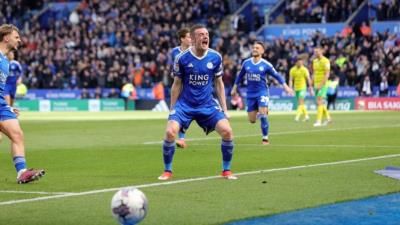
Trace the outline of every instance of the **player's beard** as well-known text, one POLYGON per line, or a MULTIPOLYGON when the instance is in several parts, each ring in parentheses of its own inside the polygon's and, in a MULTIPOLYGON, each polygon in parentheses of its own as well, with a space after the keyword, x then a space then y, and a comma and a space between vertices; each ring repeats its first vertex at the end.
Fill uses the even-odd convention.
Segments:
POLYGON ((253 51, 252 56, 256 58, 259 57, 260 57, 261 53, 260 55, 258 52, 254 52, 253 51))

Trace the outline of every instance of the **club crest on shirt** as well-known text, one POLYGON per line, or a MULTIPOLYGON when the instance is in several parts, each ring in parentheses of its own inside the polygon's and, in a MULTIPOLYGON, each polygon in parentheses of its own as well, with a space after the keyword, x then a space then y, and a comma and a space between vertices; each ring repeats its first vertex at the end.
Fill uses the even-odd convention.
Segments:
POLYGON ((214 66, 212 62, 208 62, 206 66, 207 66, 208 69, 213 69, 214 66))
POLYGON ((259 69, 260 71, 264 71, 264 67, 262 66, 260 66, 259 69))

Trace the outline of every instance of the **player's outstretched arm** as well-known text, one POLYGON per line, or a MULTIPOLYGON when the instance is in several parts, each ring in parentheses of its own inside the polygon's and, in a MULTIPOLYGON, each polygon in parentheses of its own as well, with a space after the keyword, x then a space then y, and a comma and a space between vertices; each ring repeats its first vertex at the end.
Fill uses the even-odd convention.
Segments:
POLYGON ((234 84, 231 90, 231 96, 235 96, 237 93, 237 86, 238 85, 234 84))
POLYGON ((293 95, 294 93, 292 89, 293 88, 291 88, 286 84, 285 80, 282 75, 277 72, 273 67, 271 67, 269 73, 269 74, 277 80, 283 87, 283 88, 287 94, 288 93, 289 95, 293 95))
POLYGON ((237 93, 237 88, 240 82, 243 78, 245 74, 245 68, 243 64, 242 65, 242 66, 240 71, 236 78, 233 86, 231 90, 231 96, 235 96, 237 93))
POLYGON ((283 87, 286 93, 290 94, 288 95, 293 95, 294 94, 293 89, 289 87, 285 82, 283 85, 283 87))
POLYGON ((222 78, 222 76, 218 76, 220 77, 216 77, 215 82, 216 93, 221 107, 224 112, 227 116, 228 117, 227 113, 227 109, 225 93, 225 89, 224 84, 222 78))
POLYGON ((182 79, 176 76, 174 77, 174 81, 171 88, 171 99, 170 110, 172 110, 173 109, 180 94, 182 89, 182 79))

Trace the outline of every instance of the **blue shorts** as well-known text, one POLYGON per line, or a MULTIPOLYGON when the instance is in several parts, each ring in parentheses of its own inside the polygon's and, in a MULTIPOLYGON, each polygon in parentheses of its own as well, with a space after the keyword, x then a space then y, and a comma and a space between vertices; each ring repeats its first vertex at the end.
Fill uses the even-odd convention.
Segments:
POLYGON ((16 86, 5 85, 4 94, 4 96, 8 95, 11 97, 9 98, 15 99, 16 90, 16 86))
POLYGON ((187 130, 194 119, 197 123, 204 131, 207 134, 215 130, 216 124, 222 119, 226 119, 225 115, 222 111, 217 103, 215 102, 209 105, 192 108, 183 105, 178 101, 175 106, 174 110, 171 111, 168 120, 173 120, 179 123, 181 131, 187 130))
POLYGON ((17 119, 16 114, 13 112, 11 107, 9 106, 4 106, 0 107, 0 121, 3 121, 11 119, 17 119))
POLYGON ((248 98, 246 99, 247 103, 247 112, 256 111, 258 111, 260 107, 267 107, 268 109, 269 97, 268 95, 263 95, 261 96, 260 96, 252 98, 248 98))

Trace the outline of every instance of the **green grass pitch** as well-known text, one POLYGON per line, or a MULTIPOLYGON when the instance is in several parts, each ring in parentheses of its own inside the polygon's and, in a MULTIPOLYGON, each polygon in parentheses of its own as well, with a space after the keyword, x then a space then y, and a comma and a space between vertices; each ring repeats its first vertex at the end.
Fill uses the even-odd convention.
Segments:
POLYGON ((333 113, 334 122, 326 127, 314 128, 311 121, 295 123, 293 114, 270 113, 270 146, 262 146, 259 124, 248 124, 245 112, 232 112, 231 122, 235 136, 235 152, 232 168, 235 173, 251 172, 239 176, 239 180, 228 180, 212 177, 220 174, 221 165, 220 140, 215 133, 205 136, 197 124, 193 122, 187 134, 189 148, 183 150, 177 149, 174 161, 174 181, 184 181, 160 186, 157 178, 163 170, 161 143, 164 133, 167 115, 163 113, 143 112, 87 113, 34 113, 22 112, 21 122, 25 135, 28 167, 45 167, 47 175, 38 182, 25 185, 17 185, 9 151, 9 142, 4 137, 0 147, 0 225, 108 225, 117 224, 111 216, 110 205, 111 197, 119 187, 145 185, 140 188, 149 198, 149 209, 147 217, 141 224, 146 225, 217 225, 240 219, 272 214, 337 202, 400 191, 399 181, 377 175, 372 172, 390 165, 400 165, 400 112, 367 112, 333 113), (25 199, 37 199, 29 202, 17 202, 25 199), (157 186, 145 186, 150 183, 157 186))

